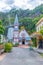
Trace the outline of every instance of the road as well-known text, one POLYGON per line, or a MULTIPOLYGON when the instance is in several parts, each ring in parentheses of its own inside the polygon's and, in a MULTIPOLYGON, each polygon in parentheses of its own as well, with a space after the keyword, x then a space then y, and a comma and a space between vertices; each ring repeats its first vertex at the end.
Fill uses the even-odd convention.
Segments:
POLYGON ((7 54, 5 58, 1 61, 0 60, 0 65, 43 65, 43 60, 38 53, 33 50, 31 50, 28 48, 22 48, 16 47, 18 48, 14 48, 13 47, 12 52, 8 53, 7 54))

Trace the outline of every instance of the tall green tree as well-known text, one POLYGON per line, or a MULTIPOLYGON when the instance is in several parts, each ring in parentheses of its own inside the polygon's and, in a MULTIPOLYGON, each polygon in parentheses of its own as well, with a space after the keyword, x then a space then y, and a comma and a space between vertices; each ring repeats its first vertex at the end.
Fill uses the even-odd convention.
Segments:
POLYGON ((24 18, 23 18, 19 20, 20 25, 21 26, 19 27, 24 26, 27 31, 30 31, 30 34, 32 32, 32 28, 34 23, 33 23, 31 18, 26 17, 24 18))
POLYGON ((0 35, 3 34, 4 34, 4 28, 2 24, 2 21, 0 19, 0 35))
POLYGON ((43 36, 43 27, 42 25, 40 32, 43 36))

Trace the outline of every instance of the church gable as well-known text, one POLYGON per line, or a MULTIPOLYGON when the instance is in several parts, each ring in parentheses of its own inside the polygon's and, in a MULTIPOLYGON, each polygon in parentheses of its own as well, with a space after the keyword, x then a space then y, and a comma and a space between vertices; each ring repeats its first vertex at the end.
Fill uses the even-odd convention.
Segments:
POLYGON ((26 40, 31 40, 30 36, 29 35, 26 31, 25 29, 21 31, 19 35, 19 36, 22 40, 23 36, 26 40))

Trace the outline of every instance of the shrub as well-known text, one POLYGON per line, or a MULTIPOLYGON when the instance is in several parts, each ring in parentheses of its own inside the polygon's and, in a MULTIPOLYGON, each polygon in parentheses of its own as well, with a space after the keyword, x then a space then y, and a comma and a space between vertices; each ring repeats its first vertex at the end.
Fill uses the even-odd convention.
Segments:
POLYGON ((17 47, 19 46, 19 43, 16 43, 12 46, 17 47))
POLYGON ((37 42, 36 38, 33 38, 32 40, 33 44, 32 45, 33 47, 37 47, 36 40, 37 42))
POLYGON ((4 49, 4 44, 2 43, 0 43, 0 49, 4 49))
POLYGON ((6 52, 10 52, 12 49, 12 44, 11 43, 7 43, 6 42, 4 51, 6 52))
POLYGON ((3 45, 3 43, 0 43, 0 45, 3 45))

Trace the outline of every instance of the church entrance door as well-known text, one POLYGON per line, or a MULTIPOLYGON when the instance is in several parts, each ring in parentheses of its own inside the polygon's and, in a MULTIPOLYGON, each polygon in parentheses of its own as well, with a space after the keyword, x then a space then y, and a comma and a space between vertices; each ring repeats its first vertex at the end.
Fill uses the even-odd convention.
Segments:
POLYGON ((23 39, 22 42, 23 45, 25 45, 25 39, 23 39))

